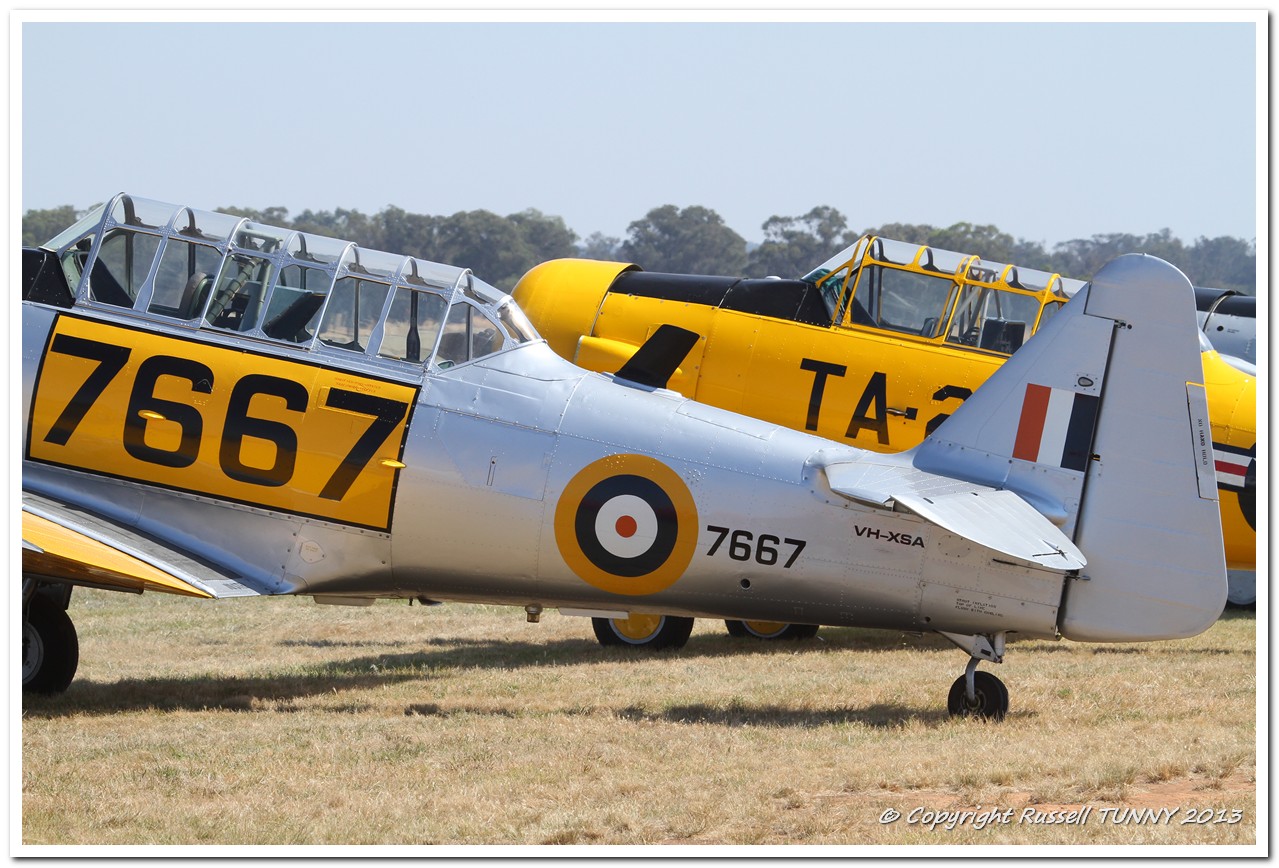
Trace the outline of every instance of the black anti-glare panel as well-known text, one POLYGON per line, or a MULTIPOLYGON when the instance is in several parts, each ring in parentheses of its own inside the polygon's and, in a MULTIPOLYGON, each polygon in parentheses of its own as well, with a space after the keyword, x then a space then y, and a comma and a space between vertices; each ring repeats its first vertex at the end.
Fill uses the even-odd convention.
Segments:
POLYGON ((719 307, 728 290, 738 279, 730 277, 674 274, 652 272, 634 271, 624 273, 617 277, 609 288, 611 292, 719 307))
POLYGON ((619 293, 715 307, 746 313, 816 325, 830 325, 830 316, 815 287, 800 280, 762 279, 740 279, 729 277, 633 271, 621 274, 609 288, 609 292, 619 293))
POLYGON ((721 306, 723 309, 818 325, 829 325, 829 315, 820 300, 816 288, 803 281, 775 279, 742 279, 732 286, 721 306))

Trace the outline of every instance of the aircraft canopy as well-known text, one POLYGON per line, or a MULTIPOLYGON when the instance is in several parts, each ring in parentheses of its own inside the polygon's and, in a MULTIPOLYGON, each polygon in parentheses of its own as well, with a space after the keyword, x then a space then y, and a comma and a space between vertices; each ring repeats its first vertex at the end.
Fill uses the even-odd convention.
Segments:
POLYGON ((420 366, 427 361, 444 368, 538 338, 536 331, 509 296, 463 269, 420 258, 370 249, 356 243, 258 222, 248 217, 178 206, 121 193, 90 212, 43 246, 57 257, 78 305, 126 308, 142 316, 171 320, 186 327, 235 332, 246 337, 279 342, 321 352, 358 353, 420 366))

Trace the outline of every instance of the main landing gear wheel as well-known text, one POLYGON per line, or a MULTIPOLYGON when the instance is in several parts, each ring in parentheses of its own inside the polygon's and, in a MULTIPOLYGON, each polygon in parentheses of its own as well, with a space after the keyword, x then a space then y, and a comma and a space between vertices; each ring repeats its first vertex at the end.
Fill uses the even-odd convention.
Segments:
POLYGON ((23 623, 22 640, 22 672, 24 693, 54 694, 65 691, 70 684, 78 667, 78 640, 74 626, 67 612, 50 600, 35 594, 31 599, 29 609, 23 623))
POLYGON ((592 625, 599 643, 606 646, 625 646, 649 648, 657 650, 682 647, 691 635, 694 619, 664 615, 635 614, 625 619, 592 618, 592 625))
POLYGON ((819 630, 818 625, 787 624, 782 622, 726 620, 725 624, 730 635, 737 637, 750 637, 766 640, 792 639, 796 640, 813 638, 819 630))
POLYGON ((967 674, 960 676, 953 684, 948 696, 948 710, 952 716, 977 717, 994 720, 1002 720, 1009 708, 1009 695, 1006 687, 999 678, 986 671, 974 671, 973 675, 974 683, 974 696, 971 701, 967 696, 967 674))

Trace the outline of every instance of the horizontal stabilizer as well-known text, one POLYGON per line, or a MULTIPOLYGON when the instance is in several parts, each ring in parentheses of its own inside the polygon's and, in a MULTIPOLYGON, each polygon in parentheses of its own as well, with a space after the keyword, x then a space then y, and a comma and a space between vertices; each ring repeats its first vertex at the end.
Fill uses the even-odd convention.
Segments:
POLYGON ((886 458, 879 461, 833 463, 824 467, 828 483, 834 492, 857 502, 880 508, 912 512, 942 528, 984 547, 1022 562, 1065 572, 1081 569, 1086 563, 1085 557, 1069 538, 1040 512, 1016 493, 931 474, 886 458))
POLYGON ((829 486, 837 494, 860 503, 878 508, 891 509, 898 494, 906 493, 934 498, 949 494, 979 490, 992 490, 984 486, 923 471, 904 463, 895 456, 868 456, 862 460, 827 464, 823 466, 829 486))
POLYGON ((1082 569, 1086 564, 1085 557, 1069 538, 1017 494, 1007 490, 986 490, 946 495, 935 499, 909 494, 896 496, 897 504, 941 527, 985 547, 1035 565, 1064 572, 1082 569))
POLYGON ((255 596, 263 592, 245 585, 240 579, 180 551, 123 526, 50 499, 23 493, 23 573, 87 586, 138 593, 149 591, 208 598, 255 596))

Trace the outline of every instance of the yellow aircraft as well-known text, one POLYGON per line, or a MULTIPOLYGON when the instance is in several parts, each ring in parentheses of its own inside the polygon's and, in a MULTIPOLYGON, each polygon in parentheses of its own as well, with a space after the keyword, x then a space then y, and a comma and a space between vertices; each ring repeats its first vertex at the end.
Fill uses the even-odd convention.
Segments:
MULTIPOLYGON (((875 236, 864 236, 801 279, 755 279, 646 272, 634 264, 576 259, 553 260, 533 268, 511 293, 555 351, 583 367, 602 372, 616 372, 660 325, 670 322, 701 335, 668 386, 697 401, 878 452, 897 452, 913 448, 932 432, 1085 284, 1059 275, 875 236)), ((1256 383, 1246 364, 1230 365, 1201 336, 1220 506, 1234 605, 1255 602, 1256 383)), ((815 628, 777 623, 733 623, 730 632, 769 638, 811 636, 815 628)), ((615 625, 632 644, 644 644, 645 624, 615 625)))

